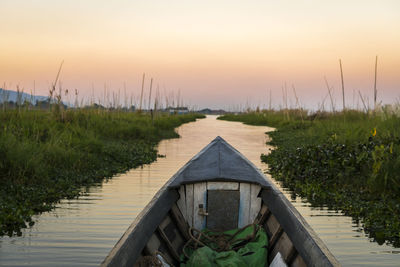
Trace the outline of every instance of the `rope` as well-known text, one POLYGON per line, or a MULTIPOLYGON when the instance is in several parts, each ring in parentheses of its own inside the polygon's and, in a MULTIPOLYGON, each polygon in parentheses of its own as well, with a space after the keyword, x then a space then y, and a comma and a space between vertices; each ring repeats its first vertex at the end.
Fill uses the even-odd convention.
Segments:
POLYGON ((210 247, 211 244, 215 244, 218 246, 214 250, 218 252, 227 251, 232 250, 237 251, 248 243, 254 241, 254 240, 259 229, 259 226, 256 224, 250 224, 242 228, 241 228, 232 235, 221 232, 216 232, 208 234, 190 226, 188 233, 190 238, 185 244, 182 251, 186 258, 190 258, 189 257, 186 252, 186 248, 188 247, 196 251, 200 244, 201 247, 208 246, 210 247), (250 226, 253 226, 253 233, 243 238, 235 239, 235 237, 241 233, 250 226), (193 233, 197 232, 198 234, 197 236, 193 233), (237 245, 232 245, 235 243, 237 245))
POLYGON ((159 258, 155 255, 150 255, 148 256, 143 256, 138 262, 138 266, 141 267, 153 266, 156 267, 162 267, 162 263, 159 258))

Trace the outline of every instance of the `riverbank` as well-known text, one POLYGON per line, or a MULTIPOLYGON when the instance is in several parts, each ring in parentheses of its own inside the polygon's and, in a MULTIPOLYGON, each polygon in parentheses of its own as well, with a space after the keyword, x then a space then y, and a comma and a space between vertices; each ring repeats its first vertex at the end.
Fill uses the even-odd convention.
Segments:
POLYGON ((262 155, 261 159, 269 165, 269 170, 273 177, 282 182, 284 186, 290 189, 296 194, 306 198, 313 206, 326 206, 331 209, 340 210, 362 224, 369 236, 379 243, 385 242, 400 247, 400 175, 398 171, 400 167, 400 118, 393 113, 384 111, 371 114, 367 114, 357 111, 349 111, 338 113, 315 113, 311 115, 299 110, 275 111, 252 112, 244 114, 223 116, 219 119, 242 122, 253 125, 262 125, 276 127, 276 131, 268 133, 271 138, 270 144, 276 147, 269 155, 262 155))
POLYGON ((162 139, 179 137, 173 129, 184 123, 192 121, 205 116, 196 114, 176 115, 166 115, 160 114, 152 119, 150 115, 126 112, 97 110, 70 110, 63 112, 61 117, 58 113, 40 110, 4 110, 0 114, 0 235, 21 235, 21 229, 34 224, 31 216, 49 210, 62 198, 73 198, 79 196, 82 187, 101 181, 114 175, 153 161, 157 158, 156 144, 162 139))

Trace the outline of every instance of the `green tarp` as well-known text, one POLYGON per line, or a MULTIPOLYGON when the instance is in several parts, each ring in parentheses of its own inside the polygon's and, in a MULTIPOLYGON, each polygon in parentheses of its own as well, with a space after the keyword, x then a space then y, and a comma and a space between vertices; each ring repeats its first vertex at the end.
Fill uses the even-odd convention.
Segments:
POLYGON ((212 267, 217 266, 224 267, 228 266, 231 267, 235 266, 252 267, 266 266, 267 262, 268 244, 267 236, 263 228, 256 225, 250 225, 241 229, 230 230, 222 233, 217 233, 206 230, 203 230, 200 239, 200 242, 207 246, 200 246, 196 249, 193 248, 196 242, 192 241, 190 246, 185 247, 184 253, 181 257, 181 267, 212 267), (185 253, 189 258, 184 255, 185 253))

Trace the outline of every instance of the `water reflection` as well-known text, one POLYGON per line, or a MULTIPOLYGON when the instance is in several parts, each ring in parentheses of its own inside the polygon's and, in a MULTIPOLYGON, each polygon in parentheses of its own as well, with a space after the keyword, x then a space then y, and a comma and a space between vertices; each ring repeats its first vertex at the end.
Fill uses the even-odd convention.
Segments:
MULTIPOLYGON (((89 188, 86 195, 76 200, 62 201, 54 211, 36 217, 37 222, 33 228, 24 231, 23 237, 8 238, 4 237, 0 239, 0 266, 19 266, 23 265, 36 266, 89 266, 98 265, 145 205, 149 202, 155 193, 173 174, 206 145, 218 135, 223 137, 257 166, 263 170, 267 167, 260 162, 260 153, 266 153, 268 148, 265 144, 267 137, 264 133, 271 128, 250 126, 235 122, 217 121, 215 116, 211 116, 193 123, 186 124, 177 129, 182 138, 162 141, 159 146, 159 154, 165 155, 165 158, 159 158, 156 162, 115 177, 108 181, 89 188)), ((311 207, 309 203, 290 195, 290 191, 282 190, 320 236, 343 265, 397 266, 400 259, 400 251, 387 246, 369 242, 360 229, 350 218, 330 210, 311 207)))

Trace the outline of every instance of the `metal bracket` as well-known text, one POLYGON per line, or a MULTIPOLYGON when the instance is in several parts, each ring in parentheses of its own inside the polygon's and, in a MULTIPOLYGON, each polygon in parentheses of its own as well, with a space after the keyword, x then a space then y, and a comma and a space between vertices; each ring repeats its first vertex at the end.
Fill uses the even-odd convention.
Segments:
POLYGON ((208 216, 208 212, 206 212, 205 208, 204 210, 204 206, 203 204, 199 204, 198 216, 199 215, 204 216, 208 216))

